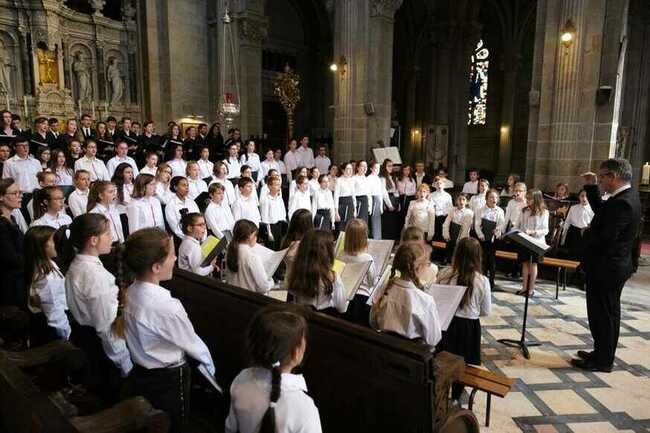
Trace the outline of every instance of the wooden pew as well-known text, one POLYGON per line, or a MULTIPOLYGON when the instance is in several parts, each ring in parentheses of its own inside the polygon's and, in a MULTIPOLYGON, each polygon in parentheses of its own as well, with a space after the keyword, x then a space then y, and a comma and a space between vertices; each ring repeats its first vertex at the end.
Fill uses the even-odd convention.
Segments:
MULTIPOLYGON (((428 347, 398 337, 382 334, 321 313, 310 312, 307 318, 309 325, 309 342, 303 370, 309 390, 320 412, 323 431, 340 433, 365 431, 382 432, 399 432, 466 431, 479 431, 471 411, 456 413, 449 412, 447 399, 451 383, 459 378, 465 365, 461 358, 448 354, 434 358, 428 347), (445 430, 437 430, 446 422, 445 430)), ((245 330, 252 316, 259 308, 278 301, 255 293, 176 269, 173 280, 162 284, 182 302, 197 332, 207 344, 215 362, 217 380, 227 391, 235 376, 248 365, 244 357, 245 330)))
POLYGON ((123 401, 109 409, 85 416, 70 416, 75 414, 75 408, 66 402, 61 393, 50 392, 39 388, 36 383, 40 381, 29 375, 24 371, 40 367, 46 367, 48 362, 56 363, 84 356, 68 342, 58 341, 39 348, 17 353, 0 351, 0 431, 10 433, 146 433, 164 433, 168 431, 169 423, 167 415, 163 412, 155 409, 142 397, 136 397, 123 401))
POLYGON ((516 379, 509 378, 503 375, 467 365, 459 383, 472 388, 469 399, 468 408, 472 411, 475 395, 479 390, 487 393, 487 400, 485 424, 488 428, 490 423, 491 403, 491 399, 492 395, 496 395, 502 398, 506 396, 516 382, 516 379))

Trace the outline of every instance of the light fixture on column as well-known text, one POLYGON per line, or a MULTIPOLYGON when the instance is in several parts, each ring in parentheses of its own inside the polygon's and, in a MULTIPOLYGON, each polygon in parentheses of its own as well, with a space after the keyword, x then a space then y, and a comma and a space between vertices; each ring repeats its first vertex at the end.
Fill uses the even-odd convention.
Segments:
POLYGON ((240 113, 239 94, 240 96, 237 65, 238 63, 235 57, 234 40, 231 27, 232 20, 230 16, 228 7, 226 4, 223 20, 223 46, 220 54, 221 78, 221 92, 218 108, 218 117, 221 123, 227 130, 234 124, 240 113), (231 69, 232 77, 234 80, 234 92, 225 90, 227 82, 226 77, 228 69, 231 69), (227 46, 229 46, 231 57, 230 68, 227 67, 227 46))
POLYGON ((568 19, 562 28, 560 38, 562 44, 567 51, 573 43, 575 39, 577 30, 571 19, 568 19))
POLYGON ((334 73, 338 72, 340 73, 342 79, 344 77, 347 71, 347 61, 345 57, 344 56, 340 56, 338 60, 336 62, 332 62, 329 67, 330 71, 334 72, 334 73))

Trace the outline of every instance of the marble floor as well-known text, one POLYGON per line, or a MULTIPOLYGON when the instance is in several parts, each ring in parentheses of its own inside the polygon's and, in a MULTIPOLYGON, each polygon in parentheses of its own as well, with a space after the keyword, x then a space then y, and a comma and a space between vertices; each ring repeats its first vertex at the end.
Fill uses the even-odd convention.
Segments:
POLYGON ((519 288, 520 283, 507 280, 496 281, 505 290, 494 293, 493 313, 482 320, 483 332, 482 354, 484 367, 519 380, 505 399, 492 398, 491 427, 484 427, 486 395, 479 392, 474 408, 483 432, 535 432, 544 433, 567 432, 650 432, 650 307, 650 267, 642 266, 637 274, 628 282, 623 295, 621 331, 614 371, 610 374, 583 372, 570 367, 569 361, 578 349, 590 349, 591 341, 587 319, 584 292, 574 288, 560 291, 559 301, 555 299, 555 283, 542 282, 530 303, 527 340, 541 342, 541 346, 531 348, 531 359, 525 359, 518 350, 501 345, 497 340, 503 338, 519 339, 524 299, 512 293, 519 288))

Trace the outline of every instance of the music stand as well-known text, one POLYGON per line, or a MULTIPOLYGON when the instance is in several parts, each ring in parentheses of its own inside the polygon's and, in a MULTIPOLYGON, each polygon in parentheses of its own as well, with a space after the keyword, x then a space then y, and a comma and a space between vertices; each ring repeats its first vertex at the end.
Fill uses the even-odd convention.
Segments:
MULTIPOLYGON (((530 253, 529 264, 532 268, 533 260, 533 254, 542 257, 550 247, 543 243, 516 229, 514 229, 504 235, 504 237, 511 240, 528 251, 530 253)), ((519 340, 509 339, 499 339, 498 342, 510 347, 519 347, 526 359, 530 359, 530 354, 528 348, 541 345, 539 342, 526 342, 526 330, 529 299, 528 290, 525 295, 525 303, 521 337, 519 340)), ((528 287, 530 290, 531 278, 531 274, 529 271, 528 280, 528 287)))

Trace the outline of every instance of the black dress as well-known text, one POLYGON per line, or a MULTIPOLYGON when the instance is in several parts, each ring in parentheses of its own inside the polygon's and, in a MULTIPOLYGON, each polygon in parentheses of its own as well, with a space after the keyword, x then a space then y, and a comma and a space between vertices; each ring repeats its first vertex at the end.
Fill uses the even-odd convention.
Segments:
POLYGON ((28 293, 25 284, 23 246, 24 235, 15 222, 0 216, 0 276, 0 305, 12 305, 24 309, 27 307, 28 293))

